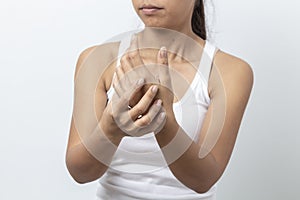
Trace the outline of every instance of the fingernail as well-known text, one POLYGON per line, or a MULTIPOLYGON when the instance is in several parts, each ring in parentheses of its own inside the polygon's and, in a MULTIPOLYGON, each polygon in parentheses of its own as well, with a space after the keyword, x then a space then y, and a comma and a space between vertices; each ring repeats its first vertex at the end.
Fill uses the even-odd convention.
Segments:
POLYGON ((166 115, 165 112, 162 112, 159 116, 160 119, 164 119, 166 115))
POLYGON ((160 52, 160 57, 162 58, 166 58, 167 56, 167 51, 166 47, 162 46, 164 47, 161 47, 160 52))
POLYGON ((152 86, 152 92, 155 93, 157 92, 158 88, 157 86, 152 86))
POLYGON ((162 104, 162 100, 158 99, 160 100, 157 100, 156 105, 161 106, 162 104))
POLYGON ((144 82, 144 78, 142 78, 137 81, 137 85, 142 85, 144 82))

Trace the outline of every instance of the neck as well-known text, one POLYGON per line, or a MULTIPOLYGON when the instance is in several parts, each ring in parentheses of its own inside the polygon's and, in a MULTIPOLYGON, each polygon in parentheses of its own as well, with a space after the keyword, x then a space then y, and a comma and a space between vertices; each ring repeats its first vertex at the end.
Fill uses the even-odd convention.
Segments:
POLYGON ((190 30, 188 29, 184 29, 181 31, 174 30, 154 27, 145 27, 142 31, 138 33, 138 46, 143 49, 146 48, 157 49, 157 50, 164 46, 171 52, 175 55, 186 59, 190 62, 199 61, 200 54, 201 55, 204 44, 204 40, 203 40, 190 30))

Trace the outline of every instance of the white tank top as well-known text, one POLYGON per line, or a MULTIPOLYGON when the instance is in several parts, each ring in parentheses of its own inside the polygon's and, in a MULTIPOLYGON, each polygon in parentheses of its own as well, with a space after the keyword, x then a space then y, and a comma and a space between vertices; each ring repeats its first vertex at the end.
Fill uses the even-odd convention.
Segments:
MULTIPOLYGON (((217 183, 205 193, 199 194, 181 183, 172 173, 167 164, 153 133, 150 133, 141 137, 133 137, 127 136, 122 139, 109 167, 99 180, 99 184, 97 190, 97 200, 189 200, 216 200, 216 191, 217 183)), ((207 86, 213 59, 217 49, 216 47, 206 40, 204 50, 207 56, 202 56, 199 66, 190 87, 181 99, 172 105, 176 119, 178 123, 189 136, 196 141, 198 139, 201 127, 210 102, 207 86)), ((130 37, 121 40, 119 51, 119 58, 123 54, 130 43, 130 37)), ((107 92, 108 101, 110 100, 114 92, 113 86, 107 92)), ((116 66, 119 66, 120 61, 119 59, 116 66)))

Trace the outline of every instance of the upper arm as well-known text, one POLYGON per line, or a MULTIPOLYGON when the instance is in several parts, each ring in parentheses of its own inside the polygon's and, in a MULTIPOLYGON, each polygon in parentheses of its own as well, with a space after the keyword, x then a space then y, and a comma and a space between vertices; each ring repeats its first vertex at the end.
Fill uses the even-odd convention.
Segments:
POLYGON ((74 79, 74 95, 73 110, 69 133, 69 138, 67 148, 67 150, 76 145, 81 143, 82 138, 88 136, 94 130, 98 123, 105 108, 107 99, 106 93, 105 82, 106 78, 105 77, 109 76, 108 70, 113 63, 113 59, 112 55, 110 51, 112 47, 107 45, 102 45, 100 46, 95 46, 88 48, 81 53, 77 61, 75 70, 74 79))
POLYGON ((209 82, 209 90, 211 102, 204 120, 200 134, 200 138, 199 142, 202 147, 198 156, 205 155, 209 152, 211 152, 219 166, 220 174, 224 171, 229 160, 234 146, 243 115, 249 99, 253 84, 253 72, 249 64, 242 60, 233 56, 221 52, 217 54, 213 65, 209 82))

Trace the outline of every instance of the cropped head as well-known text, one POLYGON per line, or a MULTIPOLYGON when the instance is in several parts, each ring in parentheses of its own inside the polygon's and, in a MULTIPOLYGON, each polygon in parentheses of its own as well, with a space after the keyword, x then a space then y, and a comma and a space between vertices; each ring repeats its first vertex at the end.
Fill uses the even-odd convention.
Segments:
POLYGON ((166 28, 182 32, 182 31, 186 32, 189 31, 193 32, 206 41, 206 34, 205 17, 203 0, 132 0, 133 6, 136 12, 147 28, 148 27, 159 27, 166 28))

